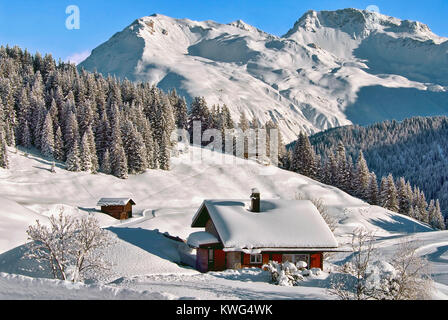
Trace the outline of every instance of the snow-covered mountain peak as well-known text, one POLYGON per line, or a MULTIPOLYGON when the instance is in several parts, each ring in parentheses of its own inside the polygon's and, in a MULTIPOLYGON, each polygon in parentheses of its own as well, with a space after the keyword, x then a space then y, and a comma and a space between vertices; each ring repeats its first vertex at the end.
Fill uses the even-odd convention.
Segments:
POLYGON ((246 23, 242 20, 239 20, 232 22, 227 25, 232 26, 240 29, 245 31, 254 32, 254 31, 259 32, 260 30, 246 23))
POLYGON ((420 115, 443 115, 448 113, 434 110, 445 110, 447 97, 442 94, 448 90, 447 38, 438 37, 423 23, 399 19, 368 11, 355 9, 345 9, 334 11, 307 11, 284 37, 279 37, 268 34, 240 20, 225 24, 209 21, 195 21, 187 19, 178 19, 156 14, 135 20, 132 24, 92 51, 91 55, 79 67, 136 81, 146 81, 166 90, 175 89, 189 101, 196 96, 204 96, 209 104, 226 104, 236 122, 243 110, 249 118, 256 118, 262 123, 271 120, 278 124, 286 142, 293 141, 302 130, 312 133, 333 127, 354 123, 369 123, 390 119, 400 119, 420 115), (435 91, 429 88, 441 88, 435 91))
POLYGON ((317 11, 311 10, 307 12, 296 22, 294 26, 284 37, 291 37, 294 33, 306 31, 307 32, 317 32, 319 29, 326 28, 336 29, 347 33, 353 37, 368 37, 372 31, 395 33, 406 34, 410 36, 433 38, 438 36, 433 34, 428 26, 418 21, 402 20, 372 11, 348 8, 334 11, 317 11))

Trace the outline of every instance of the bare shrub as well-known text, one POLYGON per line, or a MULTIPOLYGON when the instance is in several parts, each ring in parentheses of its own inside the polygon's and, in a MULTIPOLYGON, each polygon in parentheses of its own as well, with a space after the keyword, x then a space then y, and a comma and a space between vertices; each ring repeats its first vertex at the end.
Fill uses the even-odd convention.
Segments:
POLYGON ((410 241, 403 242, 399 245, 398 249, 390 261, 378 260, 373 261, 372 257, 375 250, 373 244, 374 238, 373 234, 362 229, 357 229, 353 232, 351 246, 353 252, 353 256, 352 260, 346 263, 339 268, 339 273, 333 275, 329 293, 338 297, 343 300, 407 300, 426 299, 430 298, 432 289, 432 283, 427 260, 418 256, 416 251, 418 246, 410 241))
POLYGON ((24 258, 34 259, 40 263, 47 263, 50 267, 52 274, 55 279, 70 280, 74 282, 87 279, 93 279, 99 273, 103 273, 109 269, 109 265, 103 258, 103 249, 113 243, 110 234, 106 231, 100 228, 98 221, 93 216, 89 216, 78 219, 65 215, 62 208, 57 217, 53 216, 49 217, 50 227, 43 225, 37 220, 36 225, 31 226, 27 229, 28 239, 33 241, 27 244, 28 248, 24 258))

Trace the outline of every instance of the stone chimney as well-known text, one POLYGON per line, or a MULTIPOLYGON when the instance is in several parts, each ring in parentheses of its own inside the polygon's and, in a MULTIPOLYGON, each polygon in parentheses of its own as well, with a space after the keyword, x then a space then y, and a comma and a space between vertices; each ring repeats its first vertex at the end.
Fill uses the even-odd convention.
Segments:
POLYGON ((251 197, 251 205, 250 210, 253 212, 260 212, 260 193, 258 189, 253 187, 251 197))

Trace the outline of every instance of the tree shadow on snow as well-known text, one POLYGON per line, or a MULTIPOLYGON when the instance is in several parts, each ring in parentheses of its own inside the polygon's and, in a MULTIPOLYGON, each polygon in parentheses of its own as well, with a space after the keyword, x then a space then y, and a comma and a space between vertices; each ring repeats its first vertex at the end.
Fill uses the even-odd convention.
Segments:
POLYGON ((22 245, 0 254, 0 272, 12 274, 17 274, 25 276, 43 278, 53 278, 50 270, 50 266, 45 263, 40 263, 33 259, 28 259, 24 257, 26 252, 28 249, 28 245, 22 245))
POLYGON ((378 227, 389 232, 406 233, 410 233, 427 232, 434 231, 430 227, 422 223, 412 220, 409 218, 395 214, 394 215, 388 214, 388 220, 380 218, 374 219, 369 219, 369 222, 378 227))
POLYGON ((432 253, 423 256, 426 258, 430 261, 433 262, 444 263, 448 263, 448 259, 446 258, 442 258, 441 256, 447 253, 448 249, 448 245, 444 246, 438 247, 436 251, 432 253))

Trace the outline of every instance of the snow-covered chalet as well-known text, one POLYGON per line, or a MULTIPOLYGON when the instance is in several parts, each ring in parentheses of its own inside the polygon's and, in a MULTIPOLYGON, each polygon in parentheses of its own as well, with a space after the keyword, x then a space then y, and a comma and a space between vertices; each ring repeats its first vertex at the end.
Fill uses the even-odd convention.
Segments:
POLYGON ((323 252, 338 251, 338 244, 332 232, 312 202, 307 200, 261 200, 259 191, 253 188, 251 199, 243 200, 204 200, 193 219, 191 227, 196 228, 205 228, 205 231, 194 232, 188 237, 187 244, 196 250, 196 268, 202 272, 249 267, 259 267, 270 261, 284 262, 288 261, 292 262, 305 261, 309 268, 323 268, 323 252))

